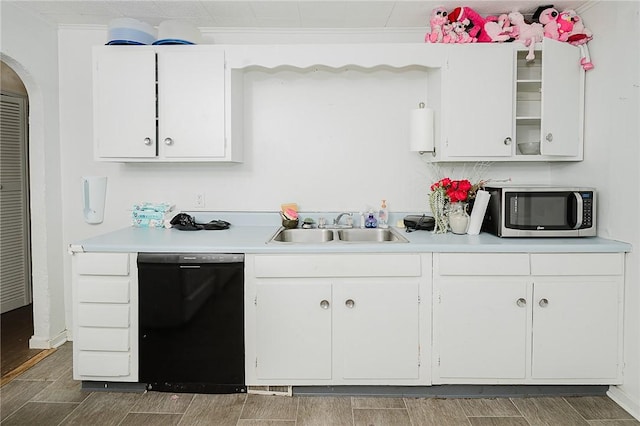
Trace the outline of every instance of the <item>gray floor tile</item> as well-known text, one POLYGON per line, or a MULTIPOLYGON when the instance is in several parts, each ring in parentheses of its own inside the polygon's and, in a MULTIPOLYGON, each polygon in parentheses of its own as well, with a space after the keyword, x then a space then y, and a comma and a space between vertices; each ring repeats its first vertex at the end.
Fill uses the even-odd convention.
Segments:
POLYGON ((406 408, 403 398, 383 397, 352 397, 351 400, 353 408, 402 408, 402 409, 406 408))
POLYGON ((73 380, 72 373, 72 368, 69 368, 63 376, 54 382, 33 398, 30 401, 49 402, 82 402, 90 395, 91 391, 82 390, 82 385, 81 381, 73 380))
POLYGON ((297 426, 349 426, 353 425, 353 416, 351 404, 351 399, 347 397, 300 397, 298 403, 297 426))
POLYGON ((53 383, 52 381, 30 381, 14 380, 1 388, 0 389, 0 420, 3 420, 22 406, 53 383))
POLYGON ((353 409, 354 425, 373 426, 411 426, 411 420, 406 409, 353 409))
POLYGON ((425 398, 405 398, 405 402, 413 425, 428 426, 446 426, 469 425, 467 418, 463 411, 459 400, 453 399, 425 398))
POLYGON ((142 425, 165 426, 171 426, 178 425, 182 417, 182 414, 138 413, 128 413, 119 426, 137 426, 142 425))
POLYGON ((505 398, 471 398, 469 399, 460 399, 459 401, 465 414, 468 416, 481 417, 517 417, 522 415, 510 400, 505 398))
POLYGON ((237 426, 296 426, 296 421, 274 420, 258 420, 246 419, 242 419, 238 421, 237 426))
POLYGON ((78 407, 79 403, 60 403, 38 402, 29 402, 1 422, 3 426, 22 425, 39 425, 37 426, 57 425, 73 411, 78 407))
POLYGON ((468 417, 469 422, 473 426, 529 426, 529 423, 522 417, 468 417))
POLYGON ((591 426, 631 426, 640 424, 637 420, 633 419, 634 420, 593 420, 587 422, 591 426))
POLYGON ((140 396, 131 410, 131 412, 138 413, 163 413, 184 414, 194 397, 194 394, 184 393, 149 392, 146 392, 140 395, 140 396))
POLYGON ((586 396, 584 397, 566 397, 564 398, 581 416, 587 420, 613 420, 617 419, 622 420, 628 420, 634 418, 609 398, 605 396, 586 396))
POLYGON ((62 377, 72 365, 72 344, 68 342, 56 349, 56 351, 19 376, 18 376, 16 380, 35 380, 54 381, 62 377))
POLYGON ((243 394, 215 395, 205 394, 199 394, 194 397, 186 411, 179 426, 203 426, 207 425, 232 426, 236 425, 242 411, 247 395, 243 394))
POLYGON ((136 393, 94 392, 78 406, 78 408, 61 424, 66 425, 98 425, 102 426, 117 425, 123 420, 137 401, 141 394, 136 393))
POLYGON ((587 423, 570 404, 562 398, 558 397, 541 397, 537 398, 513 398, 512 401, 531 426, 542 425, 560 425, 564 426, 581 425, 587 425, 587 423))
POLYGON ((298 401, 298 397, 271 396, 261 395, 251 395, 247 395, 245 404, 240 417, 242 419, 275 420, 296 420, 298 401))

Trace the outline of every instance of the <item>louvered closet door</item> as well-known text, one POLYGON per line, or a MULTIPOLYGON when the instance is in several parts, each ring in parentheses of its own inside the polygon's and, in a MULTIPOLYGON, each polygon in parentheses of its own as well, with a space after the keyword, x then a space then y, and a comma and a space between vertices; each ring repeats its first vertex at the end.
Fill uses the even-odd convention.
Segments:
POLYGON ((31 303, 30 278, 30 259, 28 241, 29 232, 28 227, 26 160, 26 99, 2 94, 0 106, 0 291, 0 309, 2 313, 31 303))

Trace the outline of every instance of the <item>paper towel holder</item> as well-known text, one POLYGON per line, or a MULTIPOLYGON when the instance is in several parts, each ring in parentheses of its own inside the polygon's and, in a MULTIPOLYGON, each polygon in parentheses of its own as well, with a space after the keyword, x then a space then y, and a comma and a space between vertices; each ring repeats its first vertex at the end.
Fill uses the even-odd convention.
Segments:
POLYGON ((417 152, 421 155, 430 151, 435 158, 436 153, 434 139, 434 110, 430 108, 426 108, 424 102, 419 102, 419 109, 414 109, 411 111, 410 122, 410 132, 409 136, 410 146, 410 151, 417 152))

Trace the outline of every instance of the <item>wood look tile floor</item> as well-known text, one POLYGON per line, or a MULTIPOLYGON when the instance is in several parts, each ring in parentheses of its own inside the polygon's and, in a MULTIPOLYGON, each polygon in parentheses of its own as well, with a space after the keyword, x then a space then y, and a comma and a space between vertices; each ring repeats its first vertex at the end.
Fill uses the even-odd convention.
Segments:
POLYGON ((0 425, 89 425, 93 426, 160 425, 300 426, 305 425, 384 426, 462 425, 471 426, 550 425, 623 426, 640 424, 606 396, 471 399, 464 399, 325 396, 270 396, 237 394, 225 395, 196 394, 95 392, 82 390, 81 383, 72 379, 72 345, 68 343, 0 389, 0 425))

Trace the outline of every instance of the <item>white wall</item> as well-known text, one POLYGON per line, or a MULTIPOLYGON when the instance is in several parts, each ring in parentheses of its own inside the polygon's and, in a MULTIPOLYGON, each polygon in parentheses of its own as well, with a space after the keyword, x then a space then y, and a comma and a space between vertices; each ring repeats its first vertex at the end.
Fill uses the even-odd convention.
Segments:
MULTIPOLYGON (((427 211, 427 196, 433 177, 425 159, 408 151, 407 129, 409 110, 417 105, 426 82, 424 73, 418 71, 404 72, 378 71, 374 73, 356 71, 338 72, 321 71, 297 72, 246 72, 244 80, 245 161, 240 164, 127 164, 94 162, 92 150, 91 48, 105 43, 107 35, 104 28, 64 27, 59 32, 60 82, 60 103, 64 240, 69 243, 129 225, 131 205, 141 201, 169 201, 176 204, 177 209, 194 210, 195 193, 205 193, 205 210, 248 211, 276 211, 283 202, 297 202, 305 211, 357 211, 376 206, 384 197, 392 211, 427 211), (89 226, 83 222, 81 212, 80 177, 87 174, 109 176, 104 223, 89 226)), ((364 39, 391 42, 420 42, 423 30, 412 32, 389 32, 383 41, 379 34, 346 32, 328 37, 322 32, 303 33, 293 39, 310 43, 329 42, 360 42, 364 39)), ((543 183, 549 181, 548 164, 495 164, 481 178, 512 179, 543 183)), ((207 33, 208 40, 224 39, 225 43, 262 43, 260 33, 231 32, 222 34, 207 33)), ((453 177, 466 177, 472 166, 443 167, 453 177)), ((292 38, 290 33, 271 32, 268 38, 274 42, 288 43, 292 38)), ((65 264, 67 299, 69 303, 70 262, 68 258, 65 264)), ((66 304, 68 324, 71 324, 70 303, 66 304)))
POLYGON ((34 309, 34 334, 29 345, 38 348, 47 348, 64 343, 66 336, 66 325, 64 313, 64 283, 63 270, 65 249, 62 236, 62 211, 61 202, 58 97, 58 58, 56 29, 24 13, 11 4, 3 3, 1 21, 1 45, 2 60, 12 67, 23 81, 28 93, 30 106, 29 125, 29 147, 32 273, 34 309))
POLYGON ((587 73, 586 87, 585 136, 585 161, 575 164, 553 165, 551 169, 552 179, 556 182, 573 181, 577 175, 585 185, 596 187, 599 191, 598 227, 600 236, 628 242, 634 245, 634 251, 627 255, 626 269, 625 320, 625 354, 624 385, 612 390, 612 396, 640 419, 640 256, 638 252, 640 245, 640 226, 638 218, 640 183, 640 133, 639 129, 640 117, 640 2, 600 2, 581 15, 587 26, 595 35, 589 46, 595 69, 587 73))

